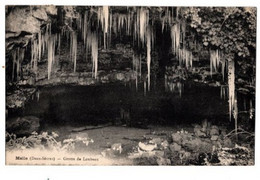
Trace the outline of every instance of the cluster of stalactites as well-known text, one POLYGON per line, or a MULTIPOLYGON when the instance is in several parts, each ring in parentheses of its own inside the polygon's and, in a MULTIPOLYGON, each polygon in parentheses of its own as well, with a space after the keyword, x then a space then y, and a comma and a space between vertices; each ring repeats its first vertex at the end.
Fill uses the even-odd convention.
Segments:
POLYGON ((175 55, 180 48, 180 44, 181 34, 180 24, 178 23, 176 24, 174 24, 171 28, 171 34, 172 46, 172 50, 175 55))
POLYGON ((216 50, 210 50, 210 72, 212 76, 212 72, 217 72, 219 67, 220 61, 220 54, 218 49, 216 50))
POLYGON ((92 73, 93 77, 97 78, 98 64, 98 38, 96 32, 91 32, 87 33, 86 52, 86 56, 87 56, 89 51, 91 51, 92 63, 92 73))
POLYGON ((226 69, 227 65, 226 67, 226 62, 224 57, 221 51, 217 49, 218 50, 210 50, 210 70, 211 76, 213 72, 218 72, 218 70, 220 66, 221 63, 221 69, 223 80, 224 81, 226 69))
POLYGON ((37 79, 37 75, 38 61, 41 61, 41 59, 47 48, 48 58, 48 79, 50 79, 51 75, 52 67, 55 61, 54 61, 56 45, 59 52, 60 54, 60 34, 52 34, 51 31, 51 24, 47 24, 46 27, 45 33, 42 33, 41 31, 37 34, 38 38, 32 39, 31 42, 31 68, 35 74, 37 79))
MULTIPOLYGON (((92 32, 91 29, 92 18, 91 20, 92 15, 89 16, 87 11, 85 11, 84 15, 82 20, 82 16, 78 16, 80 17, 78 24, 80 24, 78 29, 81 33, 81 37, 83 41, 85 47, 86 61, 88 61, 88 56, 89 52, 91 53, 92 61, 92 71, 93 77, 97 78, 98 64, 98 36, 97 32, 92 32)), ((111 31, 110 25, 111 17, 109 13, 109 9, 108 5, 103 7, 99 7, 97 12, 98 20, 98 21, 101 25, 104 35, 104 48, 106 48, 110 42, 108 44, 107 38, 111 31)), ((76 49, 77 49, 77 44, 76 35, 73 36, 75 37, 71 40, 75 43, 71 43, 72 47, 76 49)), ((74 72, 76 68, 76 56, 74 53, 74 72)))
POLYGON ((119 33, 121 34, 124 29, 126 33, 126 35, 132 35, 132 26, 134 19, 134 13, 130 11, 126 14, 116 13, 112 15, 111 16, 111 23, 109 24, 113 25, 111 27, 116 35, 119 33))
POLYGON ((162 25, 162 33, 164 30, 166 26, 167 28, 167 25, 170 25, 174 23, 178 17, 179 7, 176 7, 176 14, 174 14, 174 12, 172 8, 171 9, 168 7, 166 7, 165 10, 164 16, 162 16, 160 17, 162 25))
POLYGON ((185 48, 181 48, 183 49, 179 49, 177 52, 177 58, 179 59, 179 63, 180 65, 185 64, 186 67, 192 67, 193 60, 193 56, 191 51, 190 51, 185 48))
POLYGON ((60 35, 56 34, 51 34, 51 29, 48 31, 46 31, 45 38, 47 42, 46 45, 47 45, 48 53, 48 79, 52 78, 51 77, 52 68, 55 62, 55 56, 56 50, 56 46, 58 46, 58 50, 60 53, 60 35))
POLYGON ((179 61, 179 63, 180 65, 185 64, 187 68, 188 67, 192 67, 193 58, 192 53, 192 52, 185 48, 185 37, 186 25, 184 21, 176 21, 176 22, 171 28, 171 33, 172 47, 172 51, 175 56, 176 54, 176 56, 179 61), (181 42, 183 45, 182 49, 181 47, 181 42))
POLYGON ((103 32, 104 48, 105 50, 107 46, 107 35, 110 29, 109 30, 110 23, 109 18, 110 20, 109 7, 110 6, 102 6, 104 7, 99 7, 98 10, 98 19, 101 25, 103 32))
POLYGON ((13 50, 12 51, 11 53, 13 61, 12 72, 12 80, 14 80, 15 72, 15 66, 16 68, 16 79, 19 80, 21 75, 21 65, 24 59, 24 56, 25 48, 21 48, 19 47, 13 50))

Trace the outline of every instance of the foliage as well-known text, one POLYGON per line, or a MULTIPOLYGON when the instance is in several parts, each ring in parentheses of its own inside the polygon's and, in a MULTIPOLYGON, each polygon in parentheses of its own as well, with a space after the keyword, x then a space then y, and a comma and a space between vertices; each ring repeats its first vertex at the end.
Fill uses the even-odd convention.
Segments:
POLYGON ((187 21, 190 26, 195 32, 197 36, 203 44, 204 46, 208 46, 213 49, 220 49, 226 53, 224 54, 231 54, 235 53, 239 56, 244 57, 250 56, 250 50, 255 50, 256 46, 256 8, 243 7, 201 7, 199 8, 186 8, 183 12, 183 16, 187 21))
POLYGON ((10 150, 20 150, 31 149, 52 150, 58 150, 58 151, 62 150, 66 151, 70 151, 75 149, 75 143, 80 142, 84 143, 87 147, 89 143, 93 143, 94 141, 88 137, 84 138, 80 137, 76 137, 75 139, 67 139, 63 140, 63 143, 59 141, 55 140, 57 139, 59 135, 57 133, 53 132, 49 135, 48 132, 43 132, 40 134, 36 133, 38 132, 34 132, 28 137, 16 138, 18 137, 14 134, 10 134, 6 131, 6 148, 10 150))

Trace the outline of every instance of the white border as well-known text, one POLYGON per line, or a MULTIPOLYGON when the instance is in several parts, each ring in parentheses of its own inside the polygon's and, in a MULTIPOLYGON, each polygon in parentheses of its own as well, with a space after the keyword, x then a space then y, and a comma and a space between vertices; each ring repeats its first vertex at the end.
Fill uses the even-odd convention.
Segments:
MULTIPOLYGON (((147 180, 154 179, 158 180, 179 179, 187 179, 191 180, 200 179, 211 179, 215 180, 230 179, 260 179, 259 142, 259 122, 257 122, 259 115, 258 111, 259 109, 259 66, 257 66, 257 73, 256 122, 256 159, 256 165, 252 167, 186 167, 175 166, 167 167, 138 167, 140 166, 130 167, 107 166, 101 167, 91 166, 5 166, 5 154, 4 145, 5 139, 4 135, 5 129, 4 125, 5 117, 5 72, 2 67, 5 63, 5 5, 16 5, 31 4, 44 5, 48 4, 63 5, 129 5, 138 6, 142 5, 163 6, 255 6, 260 7, 257 0, 238 0, 227 3, 227 0, 220 0, 213 2, 206 0, 177 0, 151 0, 147 1, 135 0, 86 0, 66 0, 62 1, 52 0, 22 0, 1 0, 0 5, 1 10, 0 11, 1 28, 0 39, 1 44, 0 51, 1 62, 0 65, 0 80, 1 84, 0 88, 0 97, 1 101, 0 106, 0 170, 0 179, 7 180, 47 180, 48 178, 51 180, 55 180, 100 179, 111 179, 115 180, 136 179, 147 180)), ((257 36, 257 59, 259 54, 259 36, 257 36)), ((259 19, 258 17, 257 28, 258 35, 259 33, 259 19)))

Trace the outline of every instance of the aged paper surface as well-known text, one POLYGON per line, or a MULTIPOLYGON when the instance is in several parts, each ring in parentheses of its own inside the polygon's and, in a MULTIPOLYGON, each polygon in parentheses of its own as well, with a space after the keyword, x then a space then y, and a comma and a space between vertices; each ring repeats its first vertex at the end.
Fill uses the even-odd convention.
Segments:
MULTIPOLYGON (((35 106, 35 103, 31 103, 29 108, 25 107, 24 115, 20 116, 19 119, 15 115, 14 118, 10 118, 13 115, 11 111, 5 113, 7 117, 9 116, 9 120, 6 124, 15 122, 22 123, 27 122, 28 118, 33 120, 35 126, 39 125, 39 129, 25 126, 29 128, 25 130, 27 139, 20 135, 14 137, 11 132, 9 133, 10 137, 5 136, 5 141, 12 139, 7 146, 5 144, 5 165, 27 165, 31 166, 38 165, 51 166, 55 167, 56 165, 69 166, 76 166, 80 165, 89 166, 101 166, 122 165, 126 166, 133 165, 180 165, 202 165, 200 164, 180 164, 185 162, 186 157, 190 156, 187 146, 181 146, 185 149, 177 159, 181 159, 178 162, 169 158, 165 149, 170 149, 170 151, 178 151, 179 146, 174 144, 177 136, 179 136, 173 133, 182 134, 192 134, 193 139, 193 132, 196 138, 196 132, 194 133, 196 126, 191 129, 176 128, 176 126, 166 125, 166 128, 157 125, 146 124, 147 117, 155 116, 153 114, 145 116, 141 122, 132 119, 140 112, 132 112, 136 109, 135 105, 128 105, 129 101, 124 99, 118 100, 118 104, 116 104, 117 100, 116 97, 113 103, 108 103, 108 110, 102 111, 105 106, 99 105, 115 96, 112 92, 109 97, 101 97, 106 93, 95 94, 94 92, 92 97, 90 96, 87 98, 100 99, 100 101, 93 102, 86 105, 87 109, 92 109, 92 107, 97 107, 97 111, 93 110, 93 119, 99 122, 100 114, 104 114, 109 117, 107 112, 110 111, 117 114, 115 120, 110 120, 108 122, 84 124, 72 125, 67 122, 61 121, 54 125, 49 126, 50 122, 44 123, 46 122, 41 121, 47 117, 55 118, 50 117, 60 111, 64 110, 64 117, 58 117, 63 120, 67 120, 67 117, 72 117, 77 121, 83 121, 79 117, 83 115, 78 113, 81 112, 74 106, 81 106, 73 101, 78 99, 87 100, 78 95, 77 94, 73 99, 72 94, 66 93, 72 91, 76 91, 76 94, 82 93, 81 90, 61 88, 56 91, 51 88, 47 90, 37 89, 36 90, 28 88, 25 93, 30 94, 30 101, 37 101, 45 103, 43 100, 50 101, 48 111, 52 112, 47 115, 42 113, 41 112, 40 108, 35 106), (63 104, 72 103, 74 108, 69 109, 62 107, 58 102, 63 100, 59 97, 61 93, 65 93, 63 104), (143 159, 141 158, 148 159, 151 157, 156 157, 155 160, 143 161, 143 159), (114 102, 116 107, 120 107, 115 111, 112 107, 114 102), (39 122, 36 118, 35 114, 40 114, 39 122), (47 98, 46 94, 51 93, 51 98, 47 98), (168 137, 173 138, 173 142, 167 139, 168 137), (76 115, 70 115, 74 111, 76 115), (26 130, 31 131, 29 135, 26 130), (34 105, 37 109, 33 109, 34 105), (11 146, 13 142, 15 146, 11 146), (42 118, 43 114, 45 118, 42 118), (33 131, 37 129, 37 132, 33 131), (57 133, 57 135, 52 133, 57 133)), ((77 19, 77 13, 73 12, 76 5, 72 8, 67 8, 67 13, 72 13, 65 23, 64 23, 60 16, 56 22, 57 27, 62 23, 66 24, 65 31, 61 31, 55 35, 56 31, 54 25, 49 26, 44 22, 49 22, 55 19, 55 13, 60 13, 58 8, 57 10, 50 5, 46 7, 46 16, 40 5, 36 8, 32 7, 25 11, 28 13, 33 13, 31 22, 24 22, 20 23, 14 20, 21 29, 22 31, 22 35, 16 32, 10 31, 7 32, 7 36, 20 37, 18 40, 22 45, 24 48, 28 43, 28 49, 35 47, 34 53, 25 51, 25 55, 31 62, 31 57, 33 63, 31 64, 33 68, 40 69, 41 67, 34 66, 35 58, 37 59, 42 52, 43 55, 45 50, 46 55, 42 57, 43 61, 55 64, 56 56, 63 51, 58 49, 60 47, 70 46, 72 48, 67 48, 67 57, 73 61, 68 63, 59 59, 58 67, 54 65, 54 66, 39 70, 40 73, 46 74, 45 78, 38 77, 34 80, 28 80, 25 84, 34 83, 38 81, 38 85, 44 87, 44 86, 61 85, 65 82, 69 84, 85 86, 92 85, 96 86, 96 81, 90 80, 87 73, 91 73, 90 77, 94 79, 99 76, 101 77, 99 83, 106 83, 112 79, 106 74, 102 76, 103 72, 99 72, 99 68, 103 68, 98 61, 100 57, 99 50, 101 44, 104 49, 108 48, 112 44, 116 45, 117 44, 116 40, 109 39, 109 32, 116 26, 118 33, 122 33, 119 29, 128 33, 131 33, 131 29, 127 19, 129 18, 125 12, 125 8, 120 9, 120 7, 113 9, 113 6, 108 6, 110 9, 109 14, 106 6, 99 6, 102 8, 85 9, 96 12, 100 21, 99 27, 94 24, 91 26, 100 28, 99 30, 91 30, 92 35, 88 36, 87 35, 82 35, 82 40, 74 38, 86 30, 84 23, 84 14, 81 15, 80 21, 72 21, 68 19, 77 19), (83 57, 86 53, 80 54, 79 49, 83 47, 83 50, 85 45, 77 44, 77 41, 83 43, 85 39, 91 39, 91 44, 88 49, 89 57, 87 57, 91 65, 82 71, 79 68, 81 62, 72 57, 82 56, 83 57), (37 23, 39 23, 39 27, 41 28, 45 26, 45 32, 49 30, 50 34, 44 37, 41 33, 41 40, 39 40, 39 34, 33 38, 37 38, 37 42, 30 41, 31 35, 30 33, 34 34, 38 32, 37 23), (62 74, 63 78, 55 78, 56 75, 52 72, 59 72, 59 70, 54 68, 60 68, 62 72, 70 68, 72 70, 70 75, 62 74), (111 8, 115 12, 119 14, 122 12, 123 16, 117 16, 118 24, 113 25, 112 19, 113 15, 111 8), (79 26, 82 32, 77 31, 78 35, 66 32, 71 32, 71 28, 76 28, 73 26, 79 26), (48 54, 48 47, 54 47, 55 55, 48 54), (77 80, 73 79, 77 74, 72 71, 81 71, 77 80), (40 41, 47 44, 40 46, 40 41), (54 40, 43 40, 47 37, 54 40), (29 34, 23 33, 27 31, 31 31, 29 34), (97 32, 102 29, 101 33, 97 32), (66 42, 66 38, 70 40, 66 42), (55 58, 51 59, 51 55, 55 58), (112 16, 108 16, 111 13, 112 16), (107 34, 103 32, 107 31, 107 34), (30 23, 33 24, 31 27, 30 23), (59 40, 60 38, 64 40, 59 40), (37 44, 32 45, 33 43, 37 44)), ((117 72, 114 70, 113 78, 120 82, 124 82, 124 86, 131 88, 135 91, 141 91, 143 96, 149 97, 149 93, 154 91, 156 86, 153 81, 153 77, 149 74, 151 62, 153 66, 154 56, 150 57, 148 52, 155 51, 152 47, 153 39, 154 35, 150 27, 142 26, 139 22, 140 28, 136 35, 140 38, 140 42, 145 41, 143 58, 143 67, 148 69, 144 71, 138 71, 140 65, 142 61, 135 61, 135 55, 131 56, 131 68, 137 73, 147 73, 145 78, 140 76, 141 85, 138 79, 133 78, 133 82, 128 81, 128 75, 130 80, 135 75, 130 75, 123 71, 117 72), (146 79, 143 82, 141 78, 146 79), (132 62, 132 58, 133 56, 133 65, 132 62)), ((187 86, 177 82, 171 83, 165 81, 165 91, 177 94, 178 98, 185 96, 186 88, 187 86)), ((114 47, 127 57, 131 52, 128 46, 122 46, 121 44, 114 47)), ((12 24, 12 19, 7 19, 5 18, 7 27, 13 30, 20 28, 12 24)), ((235 110, 232 110, 231 115, 235 117, 236 112, 235 107, 236 97, 234 96, 229 100, 235 103, 229 105, 235 110)), ((207 121, 196 123, 203 128, 203 122, 206 128, 211 128, 210 131, 215 128, 207 121)), ((248 113, 250 108, 255 102, 255 97, 252 103, 251 100, 246 101, 244 106, 248 113)), ((186 58, 184 63, 187 63, 190 67, 192 64, 192 60, 187 57, 193 56, 187 51, 181 53, 186 53, 186 58)), ((230 85, 228 90, 224 87, 221 91, 221 95, 226 96, 223 94, 231 93, 234 86, 230 85)), ((107 92, 114 91, 119 94, 122 87, 119 86, 114 89, 114 87, 107 87, 107 92)), ((139 21, 147 21, 146 16, 144 15, 142 10, 139 10, 139 21)), ((211 109, 209 108, 208 112, 210 112, 212 117, 220 112, 222 107, 213 114, 211 109)), ((19 54, 23 51, 22 50, 16 51, 17 63, 21 57, 19 54)), ((15 70, 14 79, 22 78, 16 75, 22 73, 15 70)), ((29 18, 21 14, 21 17, 13 16, 12 18, 18 19, 29 18)), ((213 141, 216 136, 211 135, 205 137, 213 141)), ((172 19, 162 18, 165 24, 172 19)), ((254 159, 253 161, 243 165, 255 165, 254 159)), ((243 149, 245 145, 241 144, 235 147, 243 149)), ((12 12, 12 8, 14 9, 19 6, 12 6, 8 11, 12 12)), ((173 11, 169 11, 175 15, 178 11, 174 9, 173 11)), ((98 92, 102 90, 102 88, 93 90, 93 91, 98 92)), ((149 9, 147 12, 151 10, 148 6, 144 6, 144 9, 149 9)), ((238 128, 238 132, 243 132, 239 130, 240 126, 236 124, 236 128, 238 128)), ((7 51, 12 46, 4 47, 7 51)), ((227 71, 232 74, 232 67, 227 71)), ((167 116, 170 111, 163 111, 167 116)), ((117 52, 109 52, 109 53, 118 55, 117 52)), ((255 171, 250 171, 249 174, 255 174, 255 171)), ((84 90, 88 92, 92 92, 92 90, 87 89, 84 90)), ((22 69, 23 74, 27 69, 22 69)), ((223 130, 218 125, 217 129, 223 130)), ((9 89, 7 89, 5 93, 9 93, 9 89)), ((85 110, 90 114, 91 110, 85 110)), ((48 176, 44 176, 44 179, 48 179, 48 176)), ((17 99, 16 105, 20 103, 17 99)), ((168 33, 169 39, 172 37, 168 33)), ((230 84, 232 82, 232 78, 229 81, 230 84)), ((165 122, 161 118, 160 122, 165 122)), ((96 176, 91 174, 90 176, 94 177, 96 176)), ((10 128, 10 127, 3 129, 6 130, 10 128)), ((11 72, 9 76, 13 76, 11 72)), ((167 76, 167 80, 171 78, 167 76)), ((8 95, 4 95, 5 99, 8 95)), ((201 108, 199 104, 197 108, 201 108)), ((226 112, 224 113, 228 113, 228 107, 226 112)), ((240 128, 244 130, 244 126, 240 128)), ((24 134, 18 130, 20 134, 24 134)), ((90 118, 90 115, 85 117, 90 118)), ((152 12, 149 13, 151 17, 152 12)), ((120 94, 117 96, 121 98, 120 94)), ((174 112, 179 111, 175 109, 174 112)), ((135 45, 137 46, 137 40, 135 45)), ((136 95, 136 101, 138 96, 136 95)), ((183 104, 179 104, 181 107, 183 104)), ((13 131, 17 133, 17 130, 13 131)), ((192 172, 194 171, 190 170, 188 171, 192 172)), ((66 179, 67 177, 62 177, 66 179)), ((167 11, 165 11, 166 15, 167 11)), ((255 111, 250 113, 254 113, 255 111)), ((111 172, 107 172, 111 174, 111 172)))

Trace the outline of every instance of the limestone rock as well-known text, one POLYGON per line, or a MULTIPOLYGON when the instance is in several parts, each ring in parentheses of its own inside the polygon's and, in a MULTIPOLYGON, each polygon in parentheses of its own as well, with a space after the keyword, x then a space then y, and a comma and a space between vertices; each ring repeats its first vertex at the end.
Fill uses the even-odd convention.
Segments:
POLYGON ((174 133, 173 132, 172 137, 173 142, 177 142, 175 143, 181 144, 182 142, 182 136, 178 133, 174 133))
POLYGON ((123 149, 122 148, 122 144, 120 143, 116 143, 112 145, 111 148, 114 152, 116 154, 121 154, 123 149))
POLYGON ((157 164, 160 165, 171 165, 171 163, 170 159, 162 158, 164 157, 159 157, 157 160, 157 164))
POLYGON ((25 31, 28 32, 32 33, 36 33, 40 31, 41 22, 31 15, 31 13, 29 9, 27 8, 17 8, 10 12, 9 14, 6 18, 6 31, 17 32, 25 31))
POLYGON ((229 148, 233 148, 235 146, 234 143, 233 144, 230 138, 224 138, 223 143, 224 143, 223 146, 229 148))
POLYGON ((219 133, 219 128, 216 126, 212 126, 210 132, 210 136, 217 135, 218 137, 219 133))
POLYGON ((181 146, 176 143, 174 143, 169 146, 171 151, 173 152, 177 152, 181 151, 181 146))
POLYGON ((164 141, 160 138, 152 138, 154 139, 150 140, 150 143, 157 144, 158 145, 162 143, 160 142, 164 141))
POLYGON ((138 145, 141 150, 146 151, 150 151, 154 150, 157 146, 157 144, 145 144, 141 142, 140 141, 138 145))
POLYGON ((48 17, 46 12, 43 8, 40 8, 36 9, 36 10, 32 12, 33 17, 34 17, 41 20, 47 21, 48 19, 48 17))
POLYGON ((125 75, 122 73, 117 73, 116 76, 116 80, 117 80, 121 81, 125 79, 125 75))
POLYGON ((161 145, 164 149, 168 148, 169 146, 168 140, 167 142, 166 140, 162 142, 161 145))
POLYGON ((56 6, 52 5, 48 5, 44 6, 45 9, 47 14, 53 15, 57 15, 57 10, 56 6))
POLYGON ((183 146, 190 151, 203 153, 207 153, 212 151, 212 145, 213 147, 212 143, 211 143, 204 141, 203 141, 199 138, 195 138, 191 140, 186 142, 183 146))
POLYGON ((212 136, 211 137, 212 142, 213 141, 217 141, 219 137, 218 135, 214 135, 212 136))

